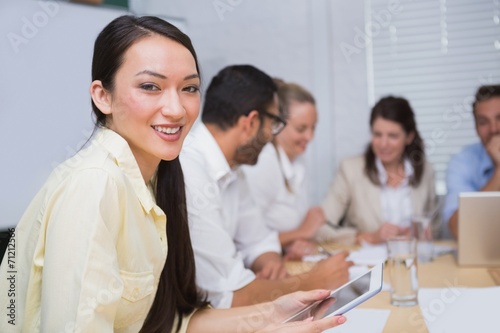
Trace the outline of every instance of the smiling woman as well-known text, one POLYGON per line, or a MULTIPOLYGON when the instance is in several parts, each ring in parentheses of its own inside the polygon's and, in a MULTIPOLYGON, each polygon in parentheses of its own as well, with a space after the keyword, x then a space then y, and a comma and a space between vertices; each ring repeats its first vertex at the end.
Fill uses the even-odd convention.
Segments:
MULTIPOLYGON (((322 205, 328 220, 338 226, 343 218, 343 226, 350 229, 358 242, 381 243, 391 237, 408 233, 411 215, 436 212, 437 199, 434 188, 434 170, 426 160, 424 145, 417 128, 412 108, 406 98, 387 96, 379 100, 372 109, 370 120, 372 139, 366 150, 365 155, 347 159, 342 161, 338 172, 322 205)), ((439 213, 433 216, 433 228, 436 233, 439 228, 439 213)))
POLYGON ((94 105, 98 108, 97 114, 101 124, 121 135, 127 140, 139 166, 145 182, 149 182, 161 160, 172 160, 178 156, 184 139, 198 115, 200 104, 199 86, 200 82, 196 62, 189 50, 179 43, 159 35, 153 35, 146 38, 142 38, 130 47, 125 56, 126 60, 117 72, 114 82, 108 86, 100 80, 95 80, 90 87, 94 105))
POLYGON ((90 91, 96 124, 93 137, 87 147, 57 167, 28 207, 12 235, 11 243, 14 247, 0 266, 0 293, 0 332, 7 332, 230 332, 290 332, 308 332, 322 330, 342 323, 345 319, 340 317, 297 325, 277 324, 305 305, 329 296, 327 290, 292 294, 265 305, 221 311, 206 308, 207 303, 195 286, 195 267, 187 220, 184 180, 178 157, 184 140, 198 114, 200 105, 199 70, 196 54, 189 38, 174 26, 156 17, 121 16, 109 23, 95 40, 90 91), (241 329, 242 321, 247 322, 246 328, 241 329))

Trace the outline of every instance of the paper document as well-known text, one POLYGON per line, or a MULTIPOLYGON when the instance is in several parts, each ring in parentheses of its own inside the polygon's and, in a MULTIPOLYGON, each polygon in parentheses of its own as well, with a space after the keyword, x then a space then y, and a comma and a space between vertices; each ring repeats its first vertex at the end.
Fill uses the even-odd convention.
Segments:
MULTIPOLYGON (((385 261, 387 258, 387 250, 385 244, 379 245, 372 245, 364 242, 359 250, 351 251, 347 259, 353 261, 356 265, 360 265, 362 266, 367 265, 372 266, 385 261)), ((315 254, 313 255, 308 255, 303 257, 302 261, 312 262, 316 262, 329 257, 324 254, 315 254)))
POLYGON ((322 333, 382 333, 391 310, 383 309, 353 309, 344 315, 347 319, 346 323, 340 326, 326 330, 322 333))
POLYGON ((357 265, 371 265, 369 266, 375 265, 381 262, 385 262, 387 258, 387 249, 385 244, 377 245, 371 245, 364 243, 360 249, 351 252, 347 259, 353 261, 357 265))
POLYGON ((428 333, 467 333, 471 332, 490 333, 496 333, 500 332, 500 327, 498 322, 500 303, 500 287, 480 288, 455 288, 451 282, 449 288, 424 288, 420 289, 418 297, 419 303, 425 322, 418 323, 415 319, 415 325, 427 325, 428 333))
POLYGON ((434 244, 434 255, 435 257, 438 256, 453 253, 457 250, 455 246, 446 245, 434 244))
MULTIPOLYGON (((352 261, 358 265, 367 265, 372 266, 377 264, 386 260, 388 255, 387 250, 386 244, 373 245, 367 243, 363 243, 360 249, 351 252, 347 259, 352 261)), ((434 244, 433 249, 434 254, 432 255, 435 257, 446 254, 455 252, 457 247, 446 245, 434 244)))

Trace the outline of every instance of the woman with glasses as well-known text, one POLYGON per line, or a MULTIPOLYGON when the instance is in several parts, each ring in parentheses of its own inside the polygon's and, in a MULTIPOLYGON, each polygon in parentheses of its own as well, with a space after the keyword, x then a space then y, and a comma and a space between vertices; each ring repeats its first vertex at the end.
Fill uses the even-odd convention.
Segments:
MULTIPOLYGON (((299 259, 305 255, 315 253, 318 247, 312 241, 320 228, 325 225, 325 218, 321 207, 310 207, 309 203, 304 153, 309 143, 313 138, 317 121, 317 114, 315 100, 311 93, 299 85, 275 79, 277 85, 282 116, 287 120, 287 126, 275 137, 273 141, 265 146, 256 165, 244 168, 254 199, 262 209, 269 227, 279 232, 279 238, 287 258, 299 259)), ((276 121, 277 127, 284 123, 276 121)))

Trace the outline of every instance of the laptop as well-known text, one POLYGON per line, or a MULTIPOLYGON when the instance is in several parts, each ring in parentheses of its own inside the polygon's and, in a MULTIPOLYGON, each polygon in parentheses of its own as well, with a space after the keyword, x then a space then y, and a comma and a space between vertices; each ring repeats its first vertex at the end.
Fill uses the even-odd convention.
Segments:
POLYGON ((500 192, 464 192, 459 194, 458 239, 458 264, 465 266, 500 266, 500 192))

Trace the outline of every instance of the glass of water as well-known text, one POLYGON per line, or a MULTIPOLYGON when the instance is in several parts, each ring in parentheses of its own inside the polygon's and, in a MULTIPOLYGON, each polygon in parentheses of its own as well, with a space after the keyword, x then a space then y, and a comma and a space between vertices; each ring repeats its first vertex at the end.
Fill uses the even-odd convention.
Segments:
POLYGON ((423 263, 432 261, 434 256, 433 240, 432 233, 432 227, 430 214, 421 214, 417 215, 412 215, 411 222, 411 234, 417 241, 417 253, 419 262, 423 263))
POLYGON ((391 287, 391 304, 397 306, 413 306, 418 304, 417 297, 418 292, 417 259, 417 241, 414 237, 408 236, 401 236, 392 238, 387 241, 388 257, 388 265, 391 287))

